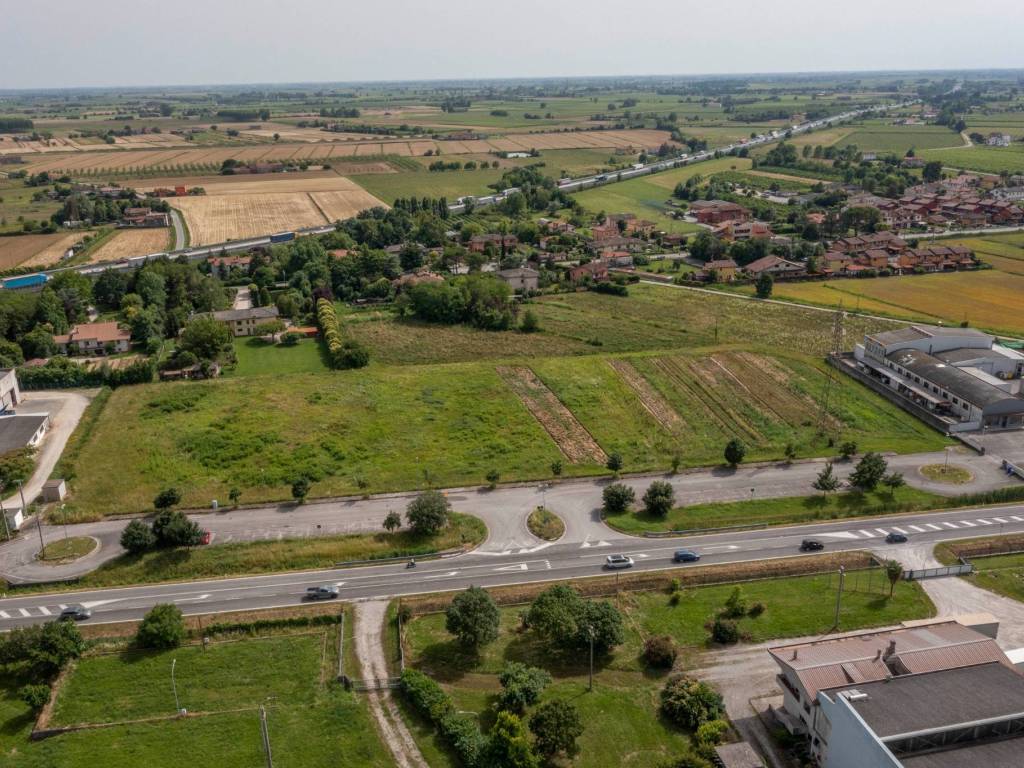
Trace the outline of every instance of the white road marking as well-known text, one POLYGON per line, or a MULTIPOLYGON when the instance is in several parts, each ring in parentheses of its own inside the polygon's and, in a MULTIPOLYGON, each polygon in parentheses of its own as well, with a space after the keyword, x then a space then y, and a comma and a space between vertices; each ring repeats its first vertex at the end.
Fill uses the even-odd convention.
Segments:
POLYGON ((9 614, 5 611, 0 610, 0 618, 6 619, 10 619, 11 618, 9 614))
POLYGON ((908 527, 913 530, 917 532, 926 532, 926 529, 916 525, 909 525, 908 527))
POLYGON ((27 610, 23 608, 18 608, 19 611, 23 617, 30 617, 31 614, 27 610))
POLYGON ((460 571, 451 571, 446 573, 427 576, 423 578, 434 579, 452 577, 458 574, 460 571))
POLYGON ((340 582, 335 582, 334 585, 336 587, 340 587, 342 586, 347 582, 343 581, 338 581, 340 582))
POLYGON ((949 528, 953 529, 957 529, 960 527, 959 526, 951 522, 945 522, 942 524, 949 528))
POLYGON ((941 530, 941 529, 938 525, 931 523, 926 523, 925 526, 933 530, 941 530))
POLYGON ((47 616, 52 615, 50 611, 47 607, 43 606, 39 606, 39 609, 42 615, 46 615, 47 616))
POLYGON ((526 563, 520 563, 518 564, 500 567, 493 569, 495 572, 514 571, 527 571, 528 567, 526 563))
POLYGON ((968 521, 965 521, 961 520, 963 521, 959 521, 960 524, 966 527, 976 527, 976 523, 968 521))
POLYGON ((874 533, 863 529, 857 532, 859 533, 865 537, 869 538, 873 538, 875 535, 874 533))
POLYGON ((68 605, 64 604, 59 604, 59 607, 62 611, 66 609, 68 605))
POLYGON ((899 527, 893 526, 892 530, 901 534, 906 534, 907 532, 903 529, 899 527))
POLYGON ((997 517, 993 517, 992 520, 1001 524, 1004 524, 1008 522, 1006 519, 997 517))
POLYGON ((1011 515, 1011 519, 1017 522, 1024 522, 1024 518, 1019 517, 1021 516, 1011 515))
POLYGON ((991 525, 992 523, 990 520, 978 518, 977 522, 983 525, 991 525))
POLYGON ((854 540, 859 538, 856 533, 847 531, 840 531, 842 532, 828 533, 823 533, 819 535, 822 537, 828 537, 840 539, 849 539, 854 540))
POLYGON ((884 536, 888 536, 888 531, 884 529, 878 528, 876 528, 875 531, 884 536))

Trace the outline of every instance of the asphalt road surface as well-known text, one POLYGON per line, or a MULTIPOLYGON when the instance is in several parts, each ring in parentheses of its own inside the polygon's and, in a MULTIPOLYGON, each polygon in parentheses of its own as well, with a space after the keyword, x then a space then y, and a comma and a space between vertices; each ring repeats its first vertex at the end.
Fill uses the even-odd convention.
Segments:
POLYGON ((307 587, 322 584, 338 585, 342 600, 365 599, 463 589, 473 584, 484 587, 604 575, 605 556, 613 552, 633 556, 636 572, 690 567, 671 563, 672 552, 683 545, 700 553, 702 565, 796 556, 801 539, 815 537, 825 542, 827 551, 868 549, 896 559, 930 542, 1024 531, 1024 504, 922 514, 850 519, 818 524, 666 539, 601 540, 536 546, 527 551, 477 552, 421 563, 410 569, 404 563, 96 590, 34 595, 0 599, 0 630, 51 620, 66 605, 79 603, 93 610, 91 622, 104 623, 138 619, 155 603, 173 602, 186 614, 211 613, 292 606, 301 603, 307 587), (911 541, 906 545, 885 545, 885 535, 892 531, 905 533, 911 541))

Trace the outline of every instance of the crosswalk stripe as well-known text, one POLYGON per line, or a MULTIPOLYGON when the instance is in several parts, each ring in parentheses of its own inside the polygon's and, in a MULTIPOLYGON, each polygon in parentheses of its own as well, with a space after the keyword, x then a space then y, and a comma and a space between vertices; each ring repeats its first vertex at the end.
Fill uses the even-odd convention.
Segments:
POLYGON ((901 534, 906 534, 906 532, 904 529, 894 526, 893 526, 892 530, 901 534))
POLYGON ((18 608, 19 611, 23 617, 30 617, 31 614, 27 610, 23 608, 18 608))
POLYGON ((6 619, 10 619, 11 618, 9 614, 7 612, 0 610, 0 618, 6 619))
POLYGON ((1011 519, 1017 522, 1024 522, 1024 518, 1019 517, 1021 516, 1011 515, 1011 519))
POLYGON ((39 606, 39 609, 42 615, 48 615, 46 616, 52 615, 50 611, 47 607, 43 606, 39 606))
POLYGON ((1003 524, 1007 523, 1007 519, 997 517, 993 517, 992 520, 1001 524, 1003 524))
POLYGON ((868 538, 871 538, 875 536, 875 534, 867 530, 861 530, 857 532, 868 538))
POLYGON ((979 518, 978 520, 977 518, 977 522, 983 525, 990 525, 993 523, 989 520, 983 519, 979 518))
POLYGON ((941 530, 941 529, 938 525, 931 523, 926 523, 925 525, 933 530, 941 530))
POLYGON ((926 529, 916 525, 909 525, 908 527, 917 532, 924 532, 927 530, 926 529))
POLYGON ((960 527, 959 526, 951 522, 945 522, 942 524, 949 528, 953 529, 957 529, 960 527))
POLYGON ((888 533, 885 529, 878 528, 874 529, 880 534, 884 536, 889 534, 888 533))
POLYGON ((961 525, 965 526, 966 527, 976 527, 976 524, 972 522, 968 521, 959 521, 961 525))
POLYGON ((62 611, 66 609, 68 605, 64 604, 59 604, 59 607, 62 611))

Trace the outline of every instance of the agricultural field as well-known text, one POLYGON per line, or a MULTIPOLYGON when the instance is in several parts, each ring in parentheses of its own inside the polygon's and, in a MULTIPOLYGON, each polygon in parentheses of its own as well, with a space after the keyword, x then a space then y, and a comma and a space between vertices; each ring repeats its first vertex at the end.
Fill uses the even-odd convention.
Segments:
POLYGON ((163 251, 169 248, 173 234, 171 228, 140 228, 136 229, 124 229, 117 232, 97 248, 90 250, 89 255, 89 263, 95 263, 118 260, 124 258, 163 251))
MULTIPOLYGON (((454 700, 456 710, 479 713, 482 727, 489 728, 500 684, 498 678, 506 662, 515 661, 545 669, 553 678, 539 700, 569 699, 579 710, 584 729, 573 765, 582 768, 602 768, 608 764, 607 755, 614 754, 618 765, 640 768, 655 765, 686 750, 690 736, 658 715, 659 694, 670 672, 649 669, 640 658, 645 639, 669 634, 681 649, 676 671, 683 671, 697 662, 696 652, 707 644, 703 623, 726 603, 734 585, 689 587, 674 606, 665 592, 619 593, 610 599, 624 615, 625 642, 609 654, 595 658, 594 691, 588 692, 587 654, 558 652, 521 627, 522 605, 501 608, 498 639, 477 652, 468 651, 445 631, 442 612, 416 616, 405 626, 404 641, 407 664, 434 677, 454 700)), ((771 579, 746 583, 741 588, 748 605, 763 603, 766 609, 758 617, 740 619, 740 630, 755 642, 822 633, 832 626, 835 586, 828 575, 771 579)), ((867 572, 848 576, 841 617, 842 630, 881 626, 911 617, 924 618, 935 613, 932 605, 917 583, 899 583, 891 600, 883 574, 874 570, 870 584, 867 572)), ((429 750, 433 742, 421 729, 417 739, 429 750)), ((443 755, 434 768, 452 766, 443 755)))
POLYGON ((360 189, 350 189, 346 191, 303 193, 299 192, 244 194, 231 194, 174 198, 172 205, 182 213, 190 234, 190 244, 195 246, 247 238, 272 232, 324 225, 337 219, 353 216, 361 210, 383 204, 378 199, 360 189), (323 207, 318 203, 318 198, 323 199, 323 207))
MULTIPOLYGON (((280 174, 228 175, 201 176, 184 179, 180 177, 150 178, 139 181, 128 179, 118 180, 121 185, 134 188, 142 194, 157 188, 173 188, 181 184, 189 188, 201 187, 207 196, 273 193, 344 191, 358 189, 356 184, 339 173, 340 169, 312 171, 280 174)), ((355 163, 343 166, 359 174, 396 173, 396 169, 386 162, 355 163)), ((176 198, 168 198, 172 203, 176 198)))
POLYGON ((41 188, 26 186, 23 182, 0 177, 0 233, 22 232, 22 224, 19 218, 41 222, 49 220, 50 216, 60 209, 60 203, 47 198, 37 201, 31 199, 41 188))
MULTIPOLYGON (((958 324, 967 321, 970 325, 999 333, 1014 335, 1024 334, 1024 320, 1018 311, 1024 291, 1024 275, 993 270, 869 279, 841 279, 824 282, 780 283, 774 287, 773 298, 831 307, 843 306, 847 310, 880 314, 900 319, 958 324), (950 301, 951 296, 957 297, 955 302, 950 301)), ((753 293, 745 287, 744 293, 753 293)))
POLYGON ((627 212, 656 222, 660 229, 669 232, 689 233, 701 230, 697 225, 674 219, 666 214, 671 209, 665 204, 677 184, 697 175, 706 177, 720 171, 746 170, 750 168, 751 160, 744 158, 722 158, 687 167, 587 190, 574 194, 575 199, 588 210, 594 213, 601 211, 618 213, 627 212))
POLYGON ((863 152, 890 153, 903 155, 911 148, 918 150, 942 148, 955 148, 963 145, 964 141, 960 134, 944 126, 922 125, 901 126, 885 122, 868 122, 857 127, 838 141, 834 146, 843 147, 854 145, 863 152))
POLYGON ((972 170, 995 174, 1005 171, 1016 173, 1024 173, 1024 143, 1016 142, 1009 147, 992 147, 976 145, 968 148, 954 149, 923 150, 919 155, 926 160, 939 160, 947 167, 972 170))
POLYGON ((65 768, 89 768, 101 754, 103 765, 115 768, 143 765, 164 768, 181 765, 181 744, 188 744, 190 759, 227 768, 244 768, 264 762, 257 707, 265 703, 275 765, 317 768, 341 764, 370 768, 383 768, 391 763, 390 755, 377 736, 364 701, 332 681, 336 667, 337 626, 237 640, 215 638, 206 650, 195 644, 163 652, 125 649, 92 653, 80 660, 58 694, 52 725, 98 723, 99 727, 64 734, 34 743, 27 738, 33 720, 16 694, 18 677, 6 676, 0 686, 0 749, 5 767, 30 768, 59 765, 65 768), (191 713, 189 718, 174 718, 174 699, 166 677, 173 658, 179 703, 191 713), (145 720, 130 724, 117 724, 129 720, 145 720))
POLYGON ((51 265, 60 260, 67 250, 90 234, 90 231, 77 231, 72 233, 60 232, 49 234, 0 237, 0 271, 20 267, 42 267, 51 265))

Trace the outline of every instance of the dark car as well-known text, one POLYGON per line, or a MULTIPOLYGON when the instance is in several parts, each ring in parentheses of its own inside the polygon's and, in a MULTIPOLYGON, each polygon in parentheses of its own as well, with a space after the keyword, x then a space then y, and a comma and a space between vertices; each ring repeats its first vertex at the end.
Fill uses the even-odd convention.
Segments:
POLYGON ((673 557, 673 562, 694 562, 699 561, 700 555, 691 550, 685 549, 675 550, 673 557))
POLYGON ((62 610, 59 616, 59 620, 66 621, 76 621, 85 620, 91 618, 92 614, 91 610, 79 604, 74 604, 66 607, 62 610))
POLYGON ((799 549, 805 552, 816 551, 820 551, 824 549, 824 544, 818 540, 810 539, 804 539, 801 543, 799 549))
POLYGON ((904 534, 896 532, 891 532, 887 534, 885 539, 886 543, 905 543, 908 541, 908 537, 904 534))
POLYGON ((305 595, 307 599, 314 600, 338 598, 339 594, 338 587, 331 585, 322 585, 320 586, 307 588, 305 595))

